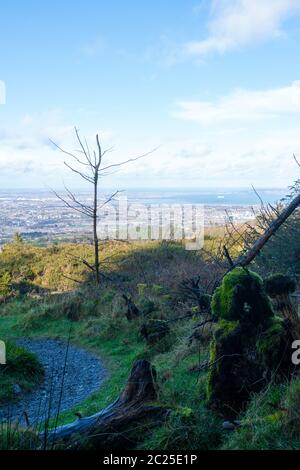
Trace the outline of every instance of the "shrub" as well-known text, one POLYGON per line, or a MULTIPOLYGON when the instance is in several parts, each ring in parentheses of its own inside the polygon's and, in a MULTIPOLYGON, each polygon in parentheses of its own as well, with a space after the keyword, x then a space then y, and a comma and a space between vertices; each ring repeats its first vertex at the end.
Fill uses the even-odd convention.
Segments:
POLYGON ((212 450, 218 448, 222 439, 222 429, 220 420, 202 405, 196 410, 192 410, 191 408, 183 407, 173 411, 165 423, 160 428, 156 428, 152 435, 141 444, 140 448, 148 450, 156 449, 169 450, 212 450))
POLYGON ((44 376, 44 370, 37 357, 32 353, 22 347, 16 345, 15 343, 8 341, 6 344, 6 350, 7 364, 0 367, 0 403, 14 398, 13 387, 14 384, 19 384, 22 390, 27 391, 42 380, 44 376))
POLYGON ((10 273, 6 272, 5 272, 1 275, 0 276, 0 297, 6 297, 10 294, 11 290, 11 277, 10 273))
POLYGON ((264 280, 264 286, 266 291, 270 297, 274 297, 280 295, 284 295, 289 294, 294 292, 296 288, 296 284, 294 280, 289 277, 282 274, 275 274, 264 280))

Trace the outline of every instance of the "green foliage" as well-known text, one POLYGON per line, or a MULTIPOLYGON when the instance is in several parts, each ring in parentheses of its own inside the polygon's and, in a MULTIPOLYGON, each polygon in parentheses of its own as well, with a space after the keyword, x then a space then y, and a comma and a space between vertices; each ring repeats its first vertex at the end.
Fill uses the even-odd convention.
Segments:
POLYGON ((212 300, 212 296, 208 294, 202 294, 199 299, 199 305, 202 310, 206 311, 210 309, 210 305, 212 300))
POLYGON ((23 243, 24 241, 20 233, 18 232, 16 232, 13 239, 13 243, 18 244, 23 243))
POLYGON ((139 300, 138 305, 139 308, 145 316, 155 311, 157 308, 154 301, 148 298, 143 297, 143 298, 139 300))
POLYGON ((256 348, 259 354, 262 363, 267 369, 271 370, 277 366, 283 358, 282 355, 282 345, 284 328, 283 321, 281 318, 276 317, 270 322, 270 326, 260 334, 257 340, 256 344, 256 348))
POLYGON ((223 449, 256 450, 272 450, 276 449, 295 450, 300 450, 300 422, 299 418, 300 396, 300 379, 296 378, 288 382, 278 385, 270 384, 267 390, 253 396, 252 400, 245 414, 241 416, 241 426, 235 432, 228 436, 223 445, 223 449))
POLYGON ((14 384, 18 384, 23 391, 28 391, 31 389, 43 379, 44 373, 42 366, 34 354, 10 341, 6 343, 6 350, 7 364, 0 366, 0 403, 15 398, 13 388, 14 384))
POLYGON ((148 344, 153 344, 159 341, 166 336, 169 332, 170 331, 169 326, 167 321, 161 319, 157 319, 153 318, 148 320, 144 322, 141 328, 141 333, 143 337, 144 337, 148 344))
MULTIPOLYGON (((213 409, 208 409, 206 399, 213 397, 214 373, 221 370, 220 356, 229 352, 244 354, 243 346, 251 338, 249 348, 245 350, 245 356, 258 352, 258 368, 277 360, 272 354, 281 344, 281 321, 274 318, 259 276, 245 270, 234 270, 220 287, 212 302, 218 321, 213 341, 210 346, 210 362, 216 365, 195 375, 193 368, 209 358, 208 346, 189 340, 196 322, 189 318, 173 322, 174 313, 179 316, 186 311, 201 313, 200 308, 192 309, 196 302, 186 302, 173 295, 183 278, 198 275, 203 261, 199 253, 186 252, 179 244, 144 243, 105 245, 105 257, 113 255, 110 274, 137 305, 146 316, 128 322, 125 315, 125 306, 119 290, 104 283, 97 292, 86 285, 80 288, 64 276, 85 280, 89 277, 84 266, 72 260, 72 254, 89 260, 92 255, 91 247, 76 245, 62 245, 40 248, 21 243, 17 250, 10 243, 0 255, 0 271, 11 272, 14 285, 25 281, 32 287, 45 290, 36 295, 20 296, 0 305, 1 332, 7 336, 23 335, 55 337, 66 339, 71 331, 71 341, 100 355, 106 366, 107 372, 104 385, 97 392, 74 408, 61 414, 59 423, 74 421, 74 412, 80 411, 85 416, 92 414, 115 400, 122 389, 134 360, 139 357, 148 358, 155 365, 158 375, 158 404, 172 410, 167 420, 160 427, 149 428, 145 422, 138 430, 140 447, 146 449, 212 449, 221 447, 246 446, 265 446, 269 448, 294 446, 299 436, 295 411, 300 407, 297 400, 299 387, 283 394, 281 386, 272 387, 265 392, 252 396, 256 408, 263 401, 259 424, 248 412, 240 417, 245 425, 229 435, 223 432, 220 417, 213 409), (154 335, 155 340, 146 343, 141 339, 140 330, 142 320, 147 324, 149 335, 154 335), (295 410, 288 415, 281 411, 280 407, 295 410), (257 325, 257 331, 246 328, 252 322, 257 325), (61 292, 43 295, 47 289, 61 292), (255 312, 256 307, 261 301, 264 307, 255 312), (264 402, 266 394, 272 406, 264 402), (294 438, 288 431, 293 426, 294 438), (140 279, 146 279, 148 283, 141 283, 140 279), (63 292, 75 288, 74 292, 63 292)), ((11 442, 11 448, 31 448, 27 440, 11 442)), ((248 363, 242 362, 234 379, 248 370, 248 363)), ((206 267, 205 282, 209 285, 214 272, 206 267)), ((207 309, 210 298, 207 294, 203 298, 203 310, 207 309)), ((229 356, 225 372, 226 377, 234 359, 229 356)), ((220 394, 226 395, 227 391, 221 383, 220 394)), ((254 412, 251 401, 249 408, 254 412)), ((0 442, 3 436, 0 429, 0 442)), ((267 380, 259 383, 268 384, 267 380)))
POLYGON ((266 291, 270 297, 274 297, 278 295, 286 295, 294 292, 296 288, 296 282, 288 276, 279 273, 271 276, 264 280, 264 286, 266 291))
POLYGON ((22 450, 35 450, 39 443, 36 435, 33 431, 29 429, 25 429, 20 426, 18 426, 14 423, 0 423, 0 451, 15 450, 15 451, 22 450))
POLYGON ((221 421, 201 404, 195 411, 189 408, 179 408, 170 415, 165 423, 159 428, 148 438, 142 444, 141 448, 147 450, 159 449, 164 450, 212 450, 218 448, 222 441, 221 421))
POLYGON ((6 297, 10 294, 11 290, 11 276, 9 272, 5 272, 1 275, 0 273, 0 297, 6 297))
POLYGON ((263 286, 263 282, 259 275, 238 266, 223 277, 222 284, 216 290, 212 299, 212 312, 218 318, 222 318, 226 320, 237 320, 244 322, 255 324, 266 322, 273 314, 271 306, 267 296, 264 291, 263 286))

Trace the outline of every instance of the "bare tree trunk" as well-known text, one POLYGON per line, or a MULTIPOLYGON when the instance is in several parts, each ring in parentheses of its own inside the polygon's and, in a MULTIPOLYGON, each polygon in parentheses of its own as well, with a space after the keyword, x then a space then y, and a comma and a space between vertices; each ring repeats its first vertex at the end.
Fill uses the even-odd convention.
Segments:
POLYGON ((232 264, 231 269, 238 266, 246 267, 250 262, 254 260, 268 240, 273 236, 280 227, 297 208, 300 204, 300 194, 291 201, 291 202, 283 211, 269 226, 265 231, 255 242, 249 250, 232 264))
POLYGON ((98 211, 98 172, 95 173, 94 182, 94 198, 93 219, 93 231, 94 247, 94 251, 95 273, 95 277, 96 285, 99 286, 100 282, 100 272, 99 251, 99 243, 97 231, 98 211))
POLYGON ((92 264, 83 259, 81 260, 93 273, 96 285, 99 286, 100 282, 99 238, 97 233, 98 219, 98 212, 116 196, 119 191, 117 191, 108 197, 98 209, 98 190, 99 176, 103 176, 108 171, 113 168, 116 169, 131 162, 134 162, 151 154, 154 150, 146 154, 117 163, 111 164, 103 167, 102 162, 103 157, 112 149, 102 150, 98 134, 96 136, 97 151, 91 152, 87 142, 83 142, 78 131, 75 127, 75 133, 81 150, 78 155, 63 149, 52 141, 51 142, 62 152, 72 158, 78 169, 65 162, 64 163, 67 168, 87 182, 93 185, 93 205, 83 203, 67 188, 65 188, 67 193, 66 197, 62 197, 55 191, 53 191, 56 196, 60 200, 68 207, 92 219, 93 231, 94 259, 92 264))
MULTIPOLYGON (((148 429, 150 424, 156 424, 162 420, 168 414, 169 410, 158 406, 149 405, 148 403, 157 399, 156 373, 154 368, 147 360, 139 360, 134 363, 127 382, 123 391, 117 400, 104 409, 89 417, 80 418, 73 423, 61 426, 47 433, 46 438, 48 445, 52 446, 63 441, 66 449, 78 449, 88 441, 91 444, 97 446, 97 449, 114 448, 121 445, 131 446, 128 437, 134 424, 139 423, 139 428, 144 425, 148 429)), ((45 441, 45 432, 39 434, 40 440, 45 441)), ((141 435, 141 428, 138 433, 141 435)))

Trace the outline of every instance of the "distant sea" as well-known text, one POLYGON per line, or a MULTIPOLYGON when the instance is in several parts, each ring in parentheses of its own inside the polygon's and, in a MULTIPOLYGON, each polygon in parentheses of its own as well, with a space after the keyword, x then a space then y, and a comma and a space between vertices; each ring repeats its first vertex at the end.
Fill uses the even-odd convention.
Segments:
POLYGON ((128 196, 128 200, 137 201, 144 204, 149 204, 153 203, 160 204, 187 204, 222 205, 226 206, 239 205, 243 205, 250 206, 260 204, 259 196, 264 202, 273 204, 283 198, 288 193, 287 189, 256 189, 258 196, 253 189, 219 189, 199 190, 167 189, 163 191, 161 189, 149 190, 144 190, 133 190, 123 193, 128 196))
MULTIPOLYGON (((260 200, 253 189, 205 189, 201 190, 195 189, 144 189, 134 189, 126 190, 120 195, 127 196, 129 202, 138 202, 144 204, 200 204, 218 206, 222 205, 226 206, 239 205, 251 206, 260 204, 260 200)), ((0 199, 22 198, 29 199, 42 199, 53 198, 53 194, 48 191, 28 189, 20 189, 0 190, 0 199)), ((272 189, 255 189, 264 203, 274 203, 282 198, 288 193, 287 189, 277 188, 272 189)), ((88 198, 91 193, 82 190, 74 191, 74 193, 82 196, 88 198)), ((110 194, 116 190, 105 189, 102 194, 110 194)))

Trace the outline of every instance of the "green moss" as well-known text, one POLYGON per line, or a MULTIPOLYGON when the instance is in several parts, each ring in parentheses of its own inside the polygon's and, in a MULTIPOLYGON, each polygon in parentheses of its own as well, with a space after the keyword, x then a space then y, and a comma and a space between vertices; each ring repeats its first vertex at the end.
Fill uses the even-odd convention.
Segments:
POLYGON ((213 390, 213 363, 214 365, 217 358, 217 352, 216 341, 217 340, 213 339, 210 344, 209 353, 209 361, 210 365, 208 374, 207 379, 207 391, 206 389, 207 394, 207 398, 208 402, 210 402, 212 398, 213 390))
POLYGON ((268 317, 272 316, 273 312, 268 298, 263 289, 263 282, 260 276, 250 271, 237 267, 230 272, 223 278, 222 283, 216 290, 213 296, 211 305, 213 314, 218 318, 222 318, 228 320, 239 320, 254 324, 262 323, 266 321, 268 317))
POLYGON ((270 326, 264 331, 260 335, 257 340, 256 345, 257 350, 262 362, 266 367, 271 369, 277 366, 280 360, 281 346, 283 331, 283 320, 276 317, 272 321, 270 326))
POLYGON ((210 345, 210 350, 209 361, 210 365, 207 380, 207 399, 209 402, 212 400, 214 392, 214 388, 217 376, 223 376, 221 368, 222 368, 222 364, 221 357, 225 354, 230 354, 236 352, 239 348, 238 340, 239 336, 236 329, 240 326, 238 321, 233 321, 219 320, 216 331, 210 345))
POLYGON ((222 319, 218 322, 216 331, 215 332, 215 337, 217 341, 223 341, 227 338, 234 333, 240 322, 236 321, 227 321, 222 319))

